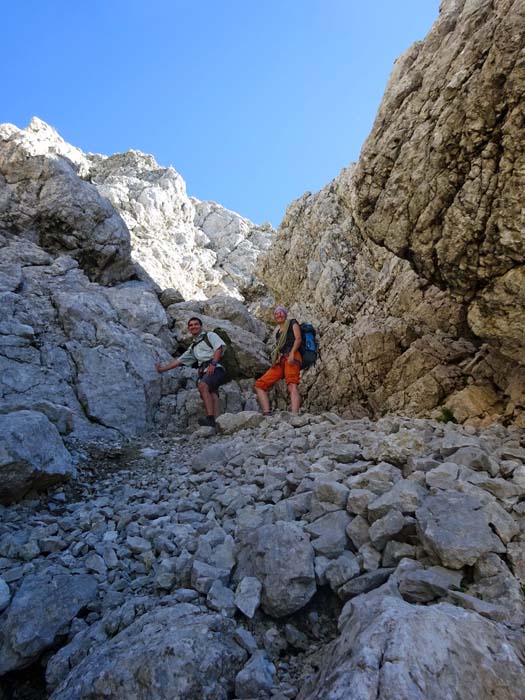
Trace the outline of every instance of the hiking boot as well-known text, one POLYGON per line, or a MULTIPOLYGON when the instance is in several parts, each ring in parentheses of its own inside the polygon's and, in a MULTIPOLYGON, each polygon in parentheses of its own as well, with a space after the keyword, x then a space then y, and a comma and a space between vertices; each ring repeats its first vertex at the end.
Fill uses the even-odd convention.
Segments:
POLYGON ((207 416, 198 419, 198 424, 202 426, 211 427, 215 428, 216 426, 215 418, 212 416, 207 416))

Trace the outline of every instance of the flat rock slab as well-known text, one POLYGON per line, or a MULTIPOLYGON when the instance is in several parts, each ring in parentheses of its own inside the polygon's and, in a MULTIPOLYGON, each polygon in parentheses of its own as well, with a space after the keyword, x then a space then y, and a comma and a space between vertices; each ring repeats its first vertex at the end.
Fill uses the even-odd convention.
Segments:
POLYGON ((89 575, 55 574, 50 572, 45 574, 35 574, 26 578, 0 619, 0 675, 9 671, 27 667, 55 643, 58 637, 67 633, 72 620, 80 610, 95 598, 97 587, 96 579, 89 575))
POLYGON ((195 700, 199 698, 212 698, 222 700, 232 697, 236 677, 247 657, 246 651, 234 641, 235 624, 217 614, 198 614, 193 606, 181 604, 157 609, 145 614, 110 640, 98 646, 77 664, 51 695, 52 700, 129 700, 133 698, 176 698, 180 700, 195 700))
POLYGON ((482 555, 490 552, 505 553, 506 549, 500 538, 495 535, 490 526, 487 514, 479 500, 473 496, 447 491, 435 496, 430 496, 416 512, 418 534, 427 552, 436 556, 445 567, 459 569, 466 565, 473 565, 482 555))

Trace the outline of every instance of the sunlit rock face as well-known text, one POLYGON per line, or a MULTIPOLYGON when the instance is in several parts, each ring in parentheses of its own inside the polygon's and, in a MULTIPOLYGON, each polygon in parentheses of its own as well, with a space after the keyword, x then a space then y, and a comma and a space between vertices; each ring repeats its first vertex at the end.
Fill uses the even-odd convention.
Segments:
POLYGON ((523 189, 525 182, 525 149, 523 137, 523 94, 525 87, 525 6, 517 0, 469 1, 442 2, 440 17, 424 41, 413 46, 397 61, 371 133, 363 149, 356 171, 355 215, 361 230, 376 242, 409 261, 423 277, 451 291, 465 303, 470 326, 477 335, 517 362, 523 359, 523 329, 525 325, 525 251, 523 189))
POLYGON ((79 172, 86 172, 86 162, 81 153, 64 142, 53 129, 38 120, 33 121, 28 129, 21 130, 9 124, 0 125, 0 230, 33 242, 52 254, 66 254, 74 258, 92 281, 104 284, 115 284, 130 278, 133 273, 130 255, 130 243, 128 230, 121 216, 99 192, 95 186, 79 177, 79 172))
POLYGON ((171 167, 161 167, 152 156, 134 150, 110 156, 87 154, 65 142, 53 128, 35 117, 24 131, 10 124, 1 125, 2 156, 0 171, 4 179, 0 225, 20 231, 47 250, 63 252, 74 256, 92 280, 112 284, 134 276, 155 283, 159 289, 174 288, 185 298, 206 299, 223 293, 239 299, 261 292, 261 285, 253 274, 259 254, 268 248, 274 231, 268 223, 259 227, 247 219, 212 202, 202 202, 188 196, 183 178, 171 167))
POLYGON ((264 279, 277 299, 292 305, 293 314, 317 322, 321 333, 322 360, 303 382, 312 406, 360 408, 376 415, 388 410, 424 414, 446 404, 464 421, 479 423, 502 419, 524 424, 525 386, 523 365, 525 317, 524 225, 521 194, 525 183, 522 97, 525 86, 525 67, 521 56, 525 42, 525 9, 522 3, 507 0, 469 2, 442 2, 440 17, 425 40, 414 45, 396 62, 372 131, 353 170, 348 168, 317 194, 306 193, 289 208, 262 267, 264 279))
POLYGON ((160 167, 152 156, 135 151, 109 156, 90 156, 90 176, 97 188, 113 205, 123 218, 130 232, 133 257, 141 277, 148 276, 161 288, 176 288, 184 298, 204 299, 224 293, 242 300, 247 289, 255 285, 253 270, 259 253, 269 247, 273 229, 268 225, 260 227, 239 215, 211 202, 202 202, 188 196, 183 178, 171 167, 160 167))
POLYGON ((222 283, 230 296, 238 296, 239 291, 248 299, 266 292, 258 276, 257 262, 260 254, 269 248, 274 231, 269 223, 257 226, 247 219, 213 202, 200 202, 192 198, 195 208, 195 224, 208 238, 211 249, 216 252, 218 268, 223 271, 222 283))

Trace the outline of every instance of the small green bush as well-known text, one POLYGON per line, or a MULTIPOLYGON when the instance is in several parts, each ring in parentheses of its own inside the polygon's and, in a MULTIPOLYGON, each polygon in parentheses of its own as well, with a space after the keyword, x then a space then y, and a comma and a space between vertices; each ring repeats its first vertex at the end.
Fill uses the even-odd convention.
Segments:
POLYGON ((451 422, 454 423, 458 422, 454 415, 453 410, 446 406, 442 406, 441 409, 441 415, 436 419, 440 422, 445 423, 451 422))

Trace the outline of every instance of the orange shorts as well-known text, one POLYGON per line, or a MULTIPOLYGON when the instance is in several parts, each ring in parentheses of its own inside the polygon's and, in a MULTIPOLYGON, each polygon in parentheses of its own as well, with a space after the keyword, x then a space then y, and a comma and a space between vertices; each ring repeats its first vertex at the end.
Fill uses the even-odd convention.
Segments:
POLYGON ((294 356, 294 364, 289 364, 283 355, 277 364, 273 366, 261 377, 255 383, 255 387, 267 391, 278 381, 284 378, 287 385, 292 384, 298 385, 300 380, 300 371, 302 358, 299 352, 296 352, 294 356))

